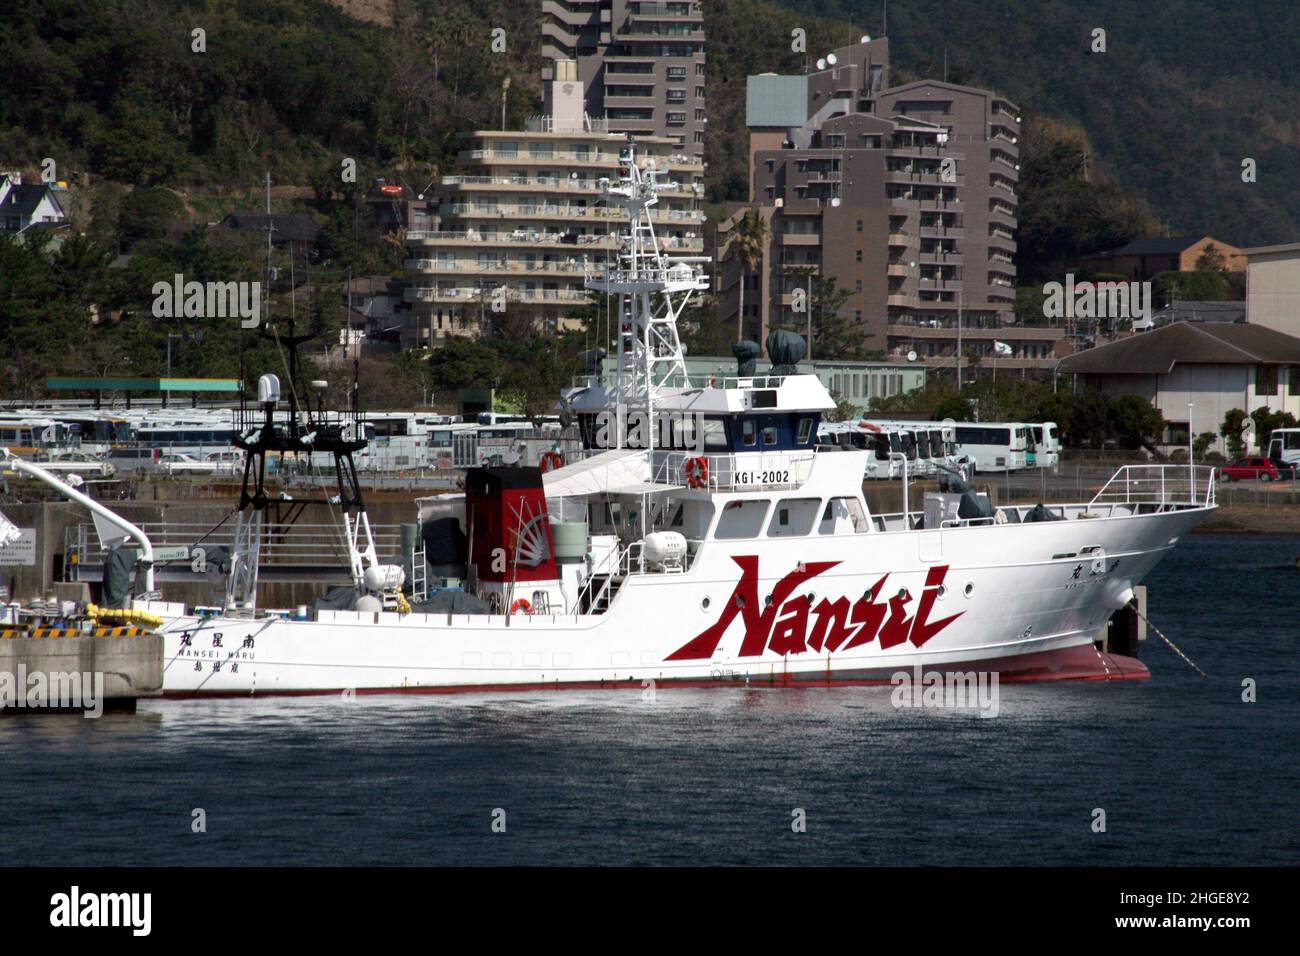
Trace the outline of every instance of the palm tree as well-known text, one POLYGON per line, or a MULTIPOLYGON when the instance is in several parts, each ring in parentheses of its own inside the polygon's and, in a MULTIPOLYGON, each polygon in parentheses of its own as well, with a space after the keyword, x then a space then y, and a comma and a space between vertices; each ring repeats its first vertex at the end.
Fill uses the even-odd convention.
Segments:
POLYGON ((737 341, 744 340, 745 290, 746 280, 749 274, 755 271, 762 258, 767 241, 768 229, 766 221, 755 210, 744 214, 733 230, 731 241, 734 255, 739 259, 742 269, 739 297, 739 309, 737 321, 737 341))

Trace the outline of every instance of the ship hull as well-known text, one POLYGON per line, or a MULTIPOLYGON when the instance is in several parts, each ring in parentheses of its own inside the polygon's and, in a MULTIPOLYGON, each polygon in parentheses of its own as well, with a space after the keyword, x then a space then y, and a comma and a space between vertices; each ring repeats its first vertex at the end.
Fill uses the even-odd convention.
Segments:
POLYGON ((687 573, 630 575, 604 613, 516 616, 324 612, 317 621, 177 618, 165 624, 164 695, 175 697, 353 692, 361 693, 669 686, 861 684, 884 683, 901 671, 996 671, 1003 680, 1132 679, 1148 676, 1140 662, 1095 651, 1095 636, 1123 597, 1211 508, 1191 508, 1143 515, 1032 524, 729 543, 705 548, 687 573))

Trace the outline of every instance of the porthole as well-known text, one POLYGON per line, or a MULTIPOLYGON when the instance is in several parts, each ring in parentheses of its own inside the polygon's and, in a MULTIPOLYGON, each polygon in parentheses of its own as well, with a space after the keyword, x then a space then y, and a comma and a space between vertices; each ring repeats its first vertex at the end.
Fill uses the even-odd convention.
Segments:
POLYGON ((764 602, 765 606, 770 606, 773 602, 773 596, 769 593, 765 598, 764 602))
POLYGON ((972 595, 974 590, 973 582, 969 582, 965 585, 964 592, 965 596, 969 599, 972 595))
POLYGON ((910 598, 909 593, 906 588, 900 588, 897 596, 899 601, 906 603, 910 598))
POLYGON ((937 597, 940 599, 944 598, 946 594, 946 586, 940 584, 936 590, 937 597))
POLYGON ((711 604, 710 598, 706 596, 702 599, 700 607, 702 611, 707 611, 711 604))
POLYGON ((813 606, 816 600, 816 596, 814 592, 809 592, 806 596, 806 600, 809 607, 813 606))
POLYGON ((873 591, 869 588, 864 591, 862 599, 865 603, 872 603, 874 599, 873 591))

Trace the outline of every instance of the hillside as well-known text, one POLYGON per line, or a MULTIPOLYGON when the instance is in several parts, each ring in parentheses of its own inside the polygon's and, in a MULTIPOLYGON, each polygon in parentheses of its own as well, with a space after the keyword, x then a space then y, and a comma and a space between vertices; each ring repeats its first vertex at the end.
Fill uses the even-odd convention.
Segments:
MULTIPOLYGON (((941 75, 945 46, 950 70, 962 69, 973 83, 990 85, 1023 106, 1049 113, 1085 128, 1095 153, 1090 159, 1117 183, 1143 196, 1172 233, 1207 232, 1239 246, 1296 240, 1300 233, 1300 88, 1294 66, 1300 59, 1300 5, 1237 0, 1156 0, 1140 4, 1122 0, 896 0, 888 5, 888 32, 896 64, 921 75, 941 75), (1107 53, 1088 52, 1093 27, 1106 29, 1107 53), (1259 180, 1251 185, 1240 180, 1243 157, 1256 160, 1259 180)), ((776 0, 798 14, 854 19, 863 33, 880 33, 882 0, 776 0)))

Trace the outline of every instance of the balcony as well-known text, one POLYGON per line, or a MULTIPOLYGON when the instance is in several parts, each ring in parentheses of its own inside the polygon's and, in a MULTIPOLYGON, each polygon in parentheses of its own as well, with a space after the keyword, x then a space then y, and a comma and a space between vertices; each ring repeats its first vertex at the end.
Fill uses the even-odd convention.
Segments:
POLYGON ((593 166, 617 168, 619 164, 618 153, 599 151, 592 151, 584 155, 575 156, 553 151, 548 154, 535 154, 527 150, 505 151, 481 149, 460 150, 457 155, 460 163, 465 164, 474 162, 505 163, 522 165, 531 164, 550 166, 593 166))
POLYGON ((957 226, 947 226, 936 224, 932 225, 923 225, 918 228, 922 238, 948 238, 960 240, 965 238, 965 232, 964 228, 957 226))
POLYGON ((443 288, 408 286, 403 297, 409 302, 438 302, 442 303, 491 302, 498 289, 505 288, 506 300, 528 304, 560 304, 583 305, 591 301, 589 292, 580 289, 538 290, 523 290, 510 287, 465 287, 443 288))
POLYGON ((406 271, 414 273, 443 274, 457 273, 478 275, 543 274, 558 274, 580 276, 585 275, 586 265, 580 261, 570 262, 511 260, 499 260, 491 262, 481 262, 474 260, 450 260, 412 259, 405 262, 406 271))
POLYGON ((905 233, 892 233, 888 235, 887 243, 890 247, 909 247, 915 244, 915 238, 905 233))
POLYGON ((891 307, 910 308, 919 308, 921 304, 920 300, 916 295, 903 294, 899 293, 897 294, 889 294, 887 298, 887 305, 891 307))
POLYGON ((600 193, 602 188, 596 180, 558 177, 517 178, 485 176, 445 176, 441 181, 442 185, 458 187, 462 189, 487 189, 498 190, 504 188, 516 190, 541 190, 588 193, 600 193))
POLYGON ((780 240, 783 245, 800 246, 820 246, 822 239, 821 233, 806 233, 786 232, 780 234, 780 240))
POLYGON ((922 251, 918 253, 918 261, 922 264, 959 266, 963 264, 963 253, 955 251, 951 252, 933 251, 922 251))
POLYGON ((1014 237, 1011 233, 996 229, 990 231, 988 242, 989 246, 1013 255, 1018 247, 1014 237))
POLYGON ((521 230, 485 233, 473 230, 463 231, 439 231, 413 230, 406 234, 406 243, 413 245, 500 245, 545 246, 568 245, 580 248, 613 249, 619 246, 620 239, 616 234, 572 236, 564 233, 549 233, 521 230))
POLYGON ((885 173, 885 180, 889 183, 912 185, 955 186, 965 185, 965 178, 962 174, 950 179, 944 179, 939 171, 925 172, 915 172, 904 170, 890 170, 885 173))

